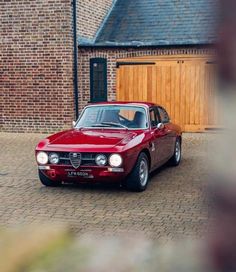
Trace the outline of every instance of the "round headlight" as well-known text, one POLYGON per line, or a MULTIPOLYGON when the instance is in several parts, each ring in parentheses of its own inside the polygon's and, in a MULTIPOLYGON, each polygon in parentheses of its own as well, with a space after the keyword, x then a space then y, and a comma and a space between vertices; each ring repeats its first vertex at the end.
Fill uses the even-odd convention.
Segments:
POLYGON ((105 155, 101 154, 99 155, 97 155, 95 159, 96 164, 99 166, 105 166, 107 163, 107 157, 105 155))
POLYGON ((42 165, 46 165, 48 162, 48 157, 47 153, 43 152, 39 152, 36 157, 38 163, 42 165))
POLYGON ((49 156, 49 162, 52 164, 58 164, 59 162, 59 157, 57 153, 51 153, 49 156))
POLYGON ((109 158, 109 164, 113 167, 120 167, 122 163, 122 157, 118 154, 112 154, 109 158))

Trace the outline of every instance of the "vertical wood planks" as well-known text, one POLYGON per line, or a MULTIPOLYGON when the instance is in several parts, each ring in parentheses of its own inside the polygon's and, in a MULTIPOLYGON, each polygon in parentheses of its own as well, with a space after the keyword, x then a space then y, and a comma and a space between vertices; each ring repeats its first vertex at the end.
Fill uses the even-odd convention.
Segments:
POLYGON ((156 65, 130 65, 120 66, 117 70, 117 99, 123 101, 146 101, 155 103, 164 106, 170 114, 173 122, 178 124, 186 131, 196 131, 204 129, 207 127, 217 126, 218 122, 218 113, 217 108, 218 102, 215 92, 216 80, 215 69, 211 65, 206 65, 206 59, 189 59, 184 61, 176 59, 174 60, 156 60, 156 65))

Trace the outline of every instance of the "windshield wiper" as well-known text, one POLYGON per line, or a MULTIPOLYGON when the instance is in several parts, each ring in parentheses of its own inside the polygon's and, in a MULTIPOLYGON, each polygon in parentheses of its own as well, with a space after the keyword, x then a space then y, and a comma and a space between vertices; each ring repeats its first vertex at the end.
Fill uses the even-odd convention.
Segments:
POLYGON ((102 122, 101 125, 109 126, 112 127, 112 126, 117 127, 122 127, 126 129, 128 129, 128 127, 119 123, 107 122, 102 122))
POLYGON ((104 124, 93 124, 95 125, 91 125, 90 127, 95 127, 93 128, 100 127, 110 127, 110 125, 104 124))

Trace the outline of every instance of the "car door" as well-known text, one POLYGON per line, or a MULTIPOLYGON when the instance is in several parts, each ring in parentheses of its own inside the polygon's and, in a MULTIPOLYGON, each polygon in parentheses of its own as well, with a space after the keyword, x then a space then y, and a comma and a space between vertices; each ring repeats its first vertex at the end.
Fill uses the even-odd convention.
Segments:
POLYGON ((163 159, 164 150, 163 143, 163 138, 164 136, 163 131, 162 131, 156 127, 160 123, 159 116, 158 112, 156 107, 154 107, 150 109, 150 116, 151 130, 152 140, 150 144, 150 148, 152 156, 154 162, 153 165, 154 167, 158 167, 161 163, 163 159))
POLYGON ((164 126, 161 130, 161 131, 163 135, 163 159, 164 157, 166 161, 167 160, 172 156, 174 152, 175 142, 176 137, 174 131, 172 131, 170 122, 170 118, 167 112, 164 108, 159 106, 158 108, 157 106, 157 110, 159 117, 160 121, 164 124, 164 126))

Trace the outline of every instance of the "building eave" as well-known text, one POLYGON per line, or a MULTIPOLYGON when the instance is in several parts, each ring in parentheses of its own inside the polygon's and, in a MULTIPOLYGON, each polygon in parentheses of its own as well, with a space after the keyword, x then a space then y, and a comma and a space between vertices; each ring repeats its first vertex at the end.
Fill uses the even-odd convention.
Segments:
POLYGON ((193 43, 195 42, 189 43, 177 43, 179 42, 173 43, 154 43, 156 42, 150 43, 79 43, 78 46, 80 48, 137 48, 167 48, 182 47, 180 48, 187 47, 213 47, 217 44, 216 43, 215 41, 209 42, 201 41, 203 42, 199 42, 193 43))

